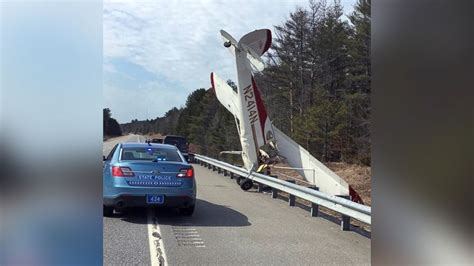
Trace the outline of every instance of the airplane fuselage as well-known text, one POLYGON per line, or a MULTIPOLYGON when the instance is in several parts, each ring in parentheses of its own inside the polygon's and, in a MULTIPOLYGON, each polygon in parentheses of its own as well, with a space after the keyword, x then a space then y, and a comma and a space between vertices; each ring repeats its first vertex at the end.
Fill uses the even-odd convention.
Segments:
POLYGON ((258 157, 257 132, 255 128, 255 123, 259 123, 259 119, 257 109, 254 89, 252 85, 252 76, 247 65, 246 52, 240 49, 236 49, 236 61, 238 81, 238 96, 240 105, 239 109, 241 113, 239 117, 244 120, 239 123, 240 131, 240 138, 243 149, 242 157, 244 165, 247 169, 256 169, 258 166, 258 157))

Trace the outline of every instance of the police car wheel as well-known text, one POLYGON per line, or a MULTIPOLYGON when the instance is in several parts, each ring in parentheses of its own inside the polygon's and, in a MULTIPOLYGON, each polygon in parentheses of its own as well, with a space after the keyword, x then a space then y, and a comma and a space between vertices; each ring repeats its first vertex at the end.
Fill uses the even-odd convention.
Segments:
POLYGON ((191 205, 193 206, 190 206, 183 208, 179 210, 180 214, 185 216, 189 216, 193 215, 195 209, 195 205, 191 205))
POLYGON ((114 208, 110 206, 105 206, 104 204, 103 209, 103 214, 105 217, 109 217, 113 216, 113 214, 114 208))

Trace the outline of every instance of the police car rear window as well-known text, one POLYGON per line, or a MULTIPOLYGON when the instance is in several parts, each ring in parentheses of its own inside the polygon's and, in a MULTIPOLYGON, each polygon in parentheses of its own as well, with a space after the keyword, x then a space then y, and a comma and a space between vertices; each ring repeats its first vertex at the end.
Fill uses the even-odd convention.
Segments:
POLYGON ((141 146, 136 148, 124 148, 123 147, 120 160, 141 160, 141 161, 145 160, 149 161, 166 162, 166 161, 171 162, 183 162, 177 151, 173 149, 167 149, 151 147, 142 148, 141 146))

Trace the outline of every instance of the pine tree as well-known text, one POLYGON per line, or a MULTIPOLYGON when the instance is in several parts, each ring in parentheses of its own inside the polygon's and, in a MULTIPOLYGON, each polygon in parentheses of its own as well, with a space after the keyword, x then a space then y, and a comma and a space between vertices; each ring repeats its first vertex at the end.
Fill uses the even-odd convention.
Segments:
POLYGON ((112 114, 109 108, 104 108, 103 111, 103 137, 110 136, 120 136, 122 135, 122 131, 120 126, 118 122, 113 118, 112 119, 112 114))
MULTIPOLYGON (((308 9, 298 8, 289 14, 288 20, 275 27, 272 48, 267 54, 267 67, 263 72, 254 74, 269 114, 274 124, 320 159, 324 161, 343 161, 370 164, 370 75, 370 0, 359 0, 349 17, 351 24, 342 20, 342 7, 338 0, 329 5, 325 1, 310 0, 308 9)), ((161 117, 148 121, 133 120, 121 127, 127 132, 133 130, 143 133, 154 132, 177 134, 185 136, 193 143, 200 145, 204 154, 218 156, 220 151, 240 149, 240 143, 234 117, 220 104, 211 90, 199 89, 189 95, 185 106, 180 109, 174 108, 161 117)), ((228 85, 235 87, 234 83, 229 79, 228 85)))
POLYGON ((348 156, 354 158, 354 161, 370 165, 370 111, 371 75, 370 47, 371 39, 370 34, 371 16, 370 12, 371 8, 371 4, 370 0, 359 0, 355 6, 354 11, 349 17, 353 25, 353 30, 349 53, 351 60, 351 65, 349 78, 350 80, 350 90, 346 97, 346 104, 348 108, 348 138, 350 143, 348 145, 348 156))

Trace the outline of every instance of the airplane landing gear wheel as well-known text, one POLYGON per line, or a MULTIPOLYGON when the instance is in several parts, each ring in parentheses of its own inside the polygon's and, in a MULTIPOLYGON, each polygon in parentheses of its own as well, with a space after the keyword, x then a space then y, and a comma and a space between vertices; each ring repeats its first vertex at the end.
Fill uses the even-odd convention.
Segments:
POLYGON ((246 179, 240 183, 240 186, 242 190, 246 191, 250 189, 251 187, 252 189, 253 184, 252 180, 248 179, 246 179))

